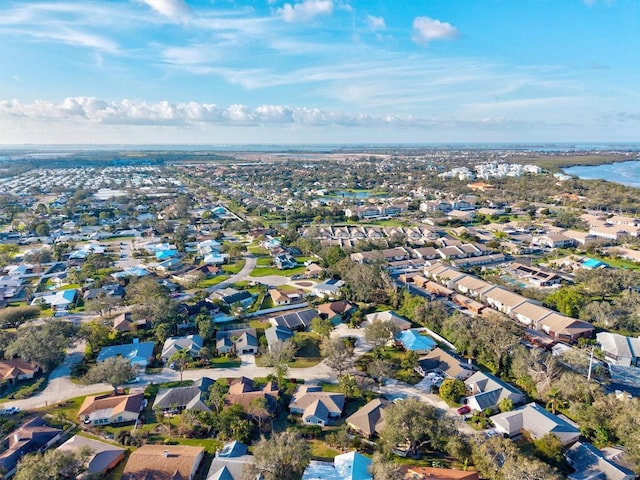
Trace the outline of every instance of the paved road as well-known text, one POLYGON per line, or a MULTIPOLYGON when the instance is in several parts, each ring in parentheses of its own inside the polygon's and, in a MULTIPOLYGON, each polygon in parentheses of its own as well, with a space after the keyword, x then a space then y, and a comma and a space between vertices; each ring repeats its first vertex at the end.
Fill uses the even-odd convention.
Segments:
POLYGON ((257 257, 254 255, 249 253, 244 256, 245 262, 244 266, 238 273, 231 276, 226 280, 208 289, 209 292, 222 289, 228 287, 232 284, 246 279, 255 268, 257 263, 257 257))

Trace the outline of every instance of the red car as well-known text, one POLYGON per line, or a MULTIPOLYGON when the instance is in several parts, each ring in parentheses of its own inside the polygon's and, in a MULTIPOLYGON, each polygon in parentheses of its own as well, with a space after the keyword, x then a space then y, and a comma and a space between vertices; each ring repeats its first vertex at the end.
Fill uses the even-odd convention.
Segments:
POLYGON ((466 405, 464 405, 462 406, 456 410, 457 414, 462 415, 470 413, 471 409, 470 406, 466 405))

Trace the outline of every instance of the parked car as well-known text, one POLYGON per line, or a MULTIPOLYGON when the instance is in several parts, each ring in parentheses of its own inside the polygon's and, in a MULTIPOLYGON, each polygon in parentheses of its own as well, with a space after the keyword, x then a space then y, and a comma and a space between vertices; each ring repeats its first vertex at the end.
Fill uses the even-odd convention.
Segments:
POLYGON ((467 414, 471 412, 471 407, 468 405, 464 405, 459 408, 456 411, 458 415, 463 415, 467 414))

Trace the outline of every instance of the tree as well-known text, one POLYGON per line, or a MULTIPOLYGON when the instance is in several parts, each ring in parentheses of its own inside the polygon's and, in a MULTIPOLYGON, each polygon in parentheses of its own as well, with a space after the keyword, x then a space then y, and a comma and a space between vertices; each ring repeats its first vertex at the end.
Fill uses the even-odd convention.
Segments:
POLYGON ((276 376, 279 388, 282 388, 284 384, 284 380, 288 374, 289 368, 288 364, 293 360, 296 352, 296 347, 294 343, 290 338, 284 342, 275 342, 264 356, 265 362, 268 366, 273 367, 275 376, 276 376))
POLYGON ((255 421, 258 425, 259 431, 262 432, 263 428, 263 421, 271 419, 271 413, 268 407, 267 399, 263 397, 253 399, 247 406, 246 411, 250 418, 255 421))
MULTIPOLYGON (((74 480, 87 471, 86 464, 91 455, 91 451, 87 449, 82 449, 75 451, 64 451, 57 449, 49 449, 44 454, 40 453, 26 455, 19 461, 14 479, 17 480, 74 480)), ((84 476, 81 478, 96 479, 100 477, 92 475, 90 477, 84 476)))
POLYGON ((83 323, 82 324, 77 335, 81 338, 85 339, 91 352, 98 352, 101 348, 110 344, 116 338, 116 334, 114 334, 113 329, 106 325, 95 321, 83 323))
POLYGON ((186 349, 182 349, 175 352, 168 360, 170 364, 174 365, 175 369, 179 371, 180 375, 180 384, 183 380, 183 373, 187 368, 188 365, 191 360, 191 357, 186 349))
POLYGON ((353 356, 354 350, 353 346, 343 338, 337 337, 335 338, 328 338, 323 341, 321 345, 321 353, 325 358, 325 362, 331 369, 336 371, 338 377, 342 376, 343 372, 350 370, 353 366, 354 360, 353 356))
POLYGON ((136 376, 136 369, 133 367, 128 359, 120 356, 108 358, 92 366, 84 377, 84 382, 88 384, 97 383, 108 383, 116 390, 118 386, 124 384, 136 376))
POLYGON ((46 371, 50 371, 63 361, 65 357, 65 350, 75 342, 77 332, 77 328, 70 323, 57 320, 53 320, 41 325, 36 326, 32 325, 18 330, 16 339, 8 345, 5 354, 9 358, 17 356, 28 362, 34 362, 46 371))
POLYGON ((391 377, 394 371, 393 364, 389 361, 385 359, 381 358, 375 358, 368 363, 366 369, 369 376, 376 380, 377 384, 381 386, 385 378, 391 377))
POLYGON ((17 327, 26 321, 38 317, 41 311, 41 309, 37 306, 26 306, 24 307, 10 307, 6 308, 0 312, 0 326, 17 327))
POLYGON ((209 388, 209 395, 208 399, 207 404, 213 407, 218 415, 223 408, 225 403, 225 397, 228 392, 229 388, 228 382, 224 379, 217 379, 209 388))
POLYGON ((356 378, 352 375, 347 373, 339 376, 338 378, 338 382, 340 390, 344 393, 347 398, 353 398, 361 394, 356 378))
POLYGON ((459 402, 461 397, 466 396, 466 387, 465 383, 461 380, 457 379, 445 379, 442 383, 439 388, 439 393, 442 398, 449 404, 455 404, 459 402))
POLYGON ((309 446, 302 438, 299 432, 292 430, 287 430, 280 433, 276 433, 269 439, 262 437, 254 447, 254 474, 262 473, 265 480, 299 480, 303 474, 310 461, 311 457, 309 446))
POLYGON ((400 469, 400 465, 391 461, 385 456, 378 452, 375 452, 372 463, 370 467, 370 471, 374 480, 403 480, 404 476, 400 469))
POLYGON ((501 413, 502 412, 507 412, 513 410, 513 402, 510 398, 506 397, 505 397, 498 402, 498 407, 501 413))
POLYGON ((373 322, 369 322, 365 327, 364 332, 364 337, 366 342, 373 346, 374 349, 377 350, 389 342, 398 331, 398 327, 394 322, 387 320, 374 320, 373 322))
POLYGON ((311 330, 323 338, 329 338, 332 330, 333 330, 333 326, 332 322, 328 319, 323 319, 319 317, 314 317, 311 322, 311 330))
POLYGON ((570 287, 564 287, 556 291, 547 297, 545 303, 552 308, 554 308, 565 315, 578 318, 581 307, 585 305, 587 298, 575 285, 570 287))
POLYGON ((416 454, 423 445, 428 444, 434 450, 443 451, 450 436, 454 431, 452 420, 447 417, 444 412, 433 406, 412 398, 409 398, 401 402, 389 405, 385 410, 385 423, 380 438, 387 452, 399 446, 406 447, 408 452, 416 454))
POLYGON ((562 461, 563 455, 563 446, 562 442, 558 436, 552 433, 548 433, 540 438, 533 441, 537 455, 545 462, 553 464, 558 464, 562 461))

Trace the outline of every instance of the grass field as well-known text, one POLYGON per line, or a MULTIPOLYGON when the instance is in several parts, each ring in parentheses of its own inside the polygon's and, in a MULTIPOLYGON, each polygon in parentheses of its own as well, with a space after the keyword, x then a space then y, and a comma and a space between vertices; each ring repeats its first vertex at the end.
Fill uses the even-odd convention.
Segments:
POLYGON ((275 267, 258 267, 254 269, 251 273, 251 277, 260 277, 273 275, 278 276, 287 276, 298 275, 303 274, 306 270, 306 266, 301 266, 292 269, 282 270, 275 267))

